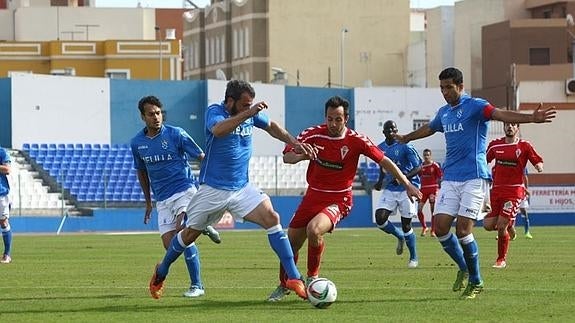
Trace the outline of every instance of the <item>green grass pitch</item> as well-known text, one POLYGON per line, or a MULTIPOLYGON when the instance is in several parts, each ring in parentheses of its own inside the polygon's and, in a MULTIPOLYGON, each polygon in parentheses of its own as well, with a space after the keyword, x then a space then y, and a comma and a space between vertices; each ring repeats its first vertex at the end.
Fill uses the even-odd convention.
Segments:
MULTIPOLYGON (((491 269, 496 257, 496 236, 476 226, 475 234, 480 246, 482 273, 486 289, 475 300, 460 300, 457 293, 450 291, 457 269, 434 238, 418 236, 419 269, 407 269, 407 251, 401 256, 395 255, 395 239, 376 229, 339 229, 325 237, 327 243, 320 275, 334 281, 338 289, 338 300, 328 309, 320 310, 292 295, 276 304, 264 301, 277 284, 277 261, 268 244, 265 231, 222 231, 222 245, 213 244, 203 235, 199 242, 206 295, 198 300, 181 297, 189 282, 183 261, 179 259, 171 268, 163 297, 156 301, 149 296, 147 287, 154 265, 164 256, 158 234, 124 235, 86 234, 54 235, 14 235, 11 265, 0 265, 0 322, 352 322, 433 322, 515 321, 522 322, 565 322, 574 320, 571 311, 575 302, 575 231, 572 226, 558 227, 533 227, 534 240, 525 239, 519 226, 517 240, 511 242, 507 269, 491 269)), ((305 274, 306 247, 300 255, 300 271, 305 274)))

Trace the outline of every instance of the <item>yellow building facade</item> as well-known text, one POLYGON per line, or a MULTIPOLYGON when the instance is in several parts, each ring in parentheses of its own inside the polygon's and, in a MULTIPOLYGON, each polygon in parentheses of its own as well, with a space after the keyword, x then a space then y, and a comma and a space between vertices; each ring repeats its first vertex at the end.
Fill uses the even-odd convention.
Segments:
POLYGON ((103 77, 127 79, 158 80, 181 80, 181 65, 182 65, 180 40, 167 40, 163 41, 149 40, 68 41, 55 40, 55 41, 21 42, 0 42, 0 77, 9 77, 11 72, 23 72, 39 74, 65 75, 91 77, 103 77))

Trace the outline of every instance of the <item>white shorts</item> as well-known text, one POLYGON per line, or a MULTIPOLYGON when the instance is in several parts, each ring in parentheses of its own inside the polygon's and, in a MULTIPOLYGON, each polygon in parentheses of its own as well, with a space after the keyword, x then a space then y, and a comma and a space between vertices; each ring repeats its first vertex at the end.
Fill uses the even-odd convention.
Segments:
POLYGON ((8 219, 9 218, 10 204, 10 200, 7 194, 4 196, 0 196, 0 220, 8 219))
POLYGON ((197 190, 194 186, 185 191, 177 193, 165 200, 156 203, 156 207, 158 215, 158 227, 161 236, 168 232, 176 230, 177 224, 176 218, 180 213, 185 212, 192 198, 192 196, 196 194, 197 190))
POLYGON ((270 199, 268 195, 250 183, 243 188, 236 191, 230 191, 217 189, 205 184, 200 185, 198 192, 194 195, 187 209, 188 218, 186 226, 196 230, 202 231, 209 225, 218 223, 227 210, 236 221, 242 223, 247 215, 266 199, 270 199))
POLYGON ((447 181, 443 181, 436 200, 434 215, 441 214, 447 214, 454 217, 461 216, 476 220, 478 220, 480 216, 484 201, 488 182, 483 179, 473 179, 463 182, 447 181))
POLYGON ((527 197, 525 198, 520 202, 519 207, 520 208, 525 208, 525 209, 529 208, 529 200, 527 197))
POLYGON ((396 191, 384 190, 381 195, 378 203, 375 209, 385 209, 391 211, 391 215, 395 215, 398 210, 402 218, 411 218, 417 216, 417 203, 410 201, 406 191, 396 191))

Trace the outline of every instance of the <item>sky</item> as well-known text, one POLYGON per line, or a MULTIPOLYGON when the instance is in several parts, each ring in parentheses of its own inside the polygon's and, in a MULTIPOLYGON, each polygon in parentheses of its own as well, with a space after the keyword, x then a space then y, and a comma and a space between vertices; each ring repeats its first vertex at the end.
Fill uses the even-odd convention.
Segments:
MULTIPOLYGON (((150 8, 191 8, 191 5, 184 5, 185 1, 183 0, 95 0, 95 5, 98 7, 122 7, 133 8, 138 6, 140 2, 141 7, 150 8)), ((431 8, 443 5, 453 5, 457 0, 410 0, 410 4, 412 8, 431 8)), ((210 3, 210 0, 190 0, 200 7, 204 7, 210 3)))

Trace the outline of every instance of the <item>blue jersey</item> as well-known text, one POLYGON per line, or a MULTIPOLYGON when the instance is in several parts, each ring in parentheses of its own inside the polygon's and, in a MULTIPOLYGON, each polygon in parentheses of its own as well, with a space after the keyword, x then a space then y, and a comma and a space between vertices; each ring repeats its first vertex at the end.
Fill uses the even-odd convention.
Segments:
POLYGON ((152 191, 157 201, 162 201, 177 193, 182 192, 195 185, 195 181, 188 164, 188 156, 192 158, 197 159, 203 152, 193 139, 182 128, 166 125, 162 125, 160 132, 152 138, 147 137, 145 133, 145 129, 141 130, 131 141, 131 149, 134 159, 134 168, 138 170, 146 170, 149 178, 152 191))
POLYGON ((459 104, 453 107, 448 104, 440 108, 434 118, 429 124, 432 130, 444 133, 446 145, 446 158, 443 165, 444 175, 443 180, 460 182, 480 178, 488 180, 490 177, 486 159, 487 137, 488 123, 495 108, 486 101, 479 98, 473 98, 465 94, 461 96, 459 104))
MULTIPOLYGON (((8 179, 6 174, 0 173, 0 196, 7 196, 10 190, 8 179)), ((0 147, 0 165, 4 165, 12 163, 11 162, 10 156, 4 148, 0 147)))
MULTIPOLYGON (((393 142, 390 146, 384 141, 378 145, 378 146, 390 160, 394 162, 403 174, 407 174, 422 164, 422 161, 415 148, 410 144, 402 144, 398 142, 393 142)), ((406 191, 403 185, 399 184, 391 173, 386 173, 385 178, 386 190, 395 191, 406 191)), ((409 180, 415 186, 419 188, 420 186, 420 178, 418 173, 409 180)))
POLYGON ((270 120, 265 114, 261 112, 243 122, 232 132, 222 137, 216 138, 211 131, 212 127, 217 123, 230 117, 223 103, 210 105, 206 112, 205 122, 206 144, 206 156, 201 167, 199 180, 201 184, 205 183, 214 188, 231 191, 238 190, 246 186, 249 180, 249 171, 248 167, 252 152, 252 138, 254 126, 265 130, 270 124, 270 120))

